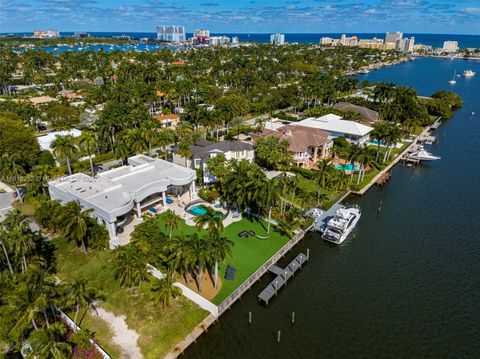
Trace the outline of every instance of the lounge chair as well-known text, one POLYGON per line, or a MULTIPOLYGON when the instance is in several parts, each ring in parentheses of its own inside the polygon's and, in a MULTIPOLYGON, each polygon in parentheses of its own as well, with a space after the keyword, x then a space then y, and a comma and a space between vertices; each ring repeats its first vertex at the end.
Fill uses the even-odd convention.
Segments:
POLYGON ((238 236, 241 237, 247 237, 247 239, 250 235, 250 233, 246 231, 243 231, 239 233, 238 236))
POLYGON ((255 232, 253 231, 249 231, 251 232, 248 232, 250 236, 255 236, 255 232))

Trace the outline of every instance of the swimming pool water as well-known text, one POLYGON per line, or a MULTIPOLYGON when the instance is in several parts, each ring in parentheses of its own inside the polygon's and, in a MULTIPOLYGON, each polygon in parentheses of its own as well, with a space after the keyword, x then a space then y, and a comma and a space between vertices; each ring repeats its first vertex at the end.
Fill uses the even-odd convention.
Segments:
POLYGON ((350 163, 344 165, 337 163, 335 164, 334 165, 335 169, 340 170, 347 171, 351 171, 352 169, 357 170, 359 169, 359 166, 357 165, 353 165, 350 163))
POLYGON ((200 216, 206 214, 207 212, 204 206, 200 205, 196 205, 191 207, 188 209, 188 212, 196 216, 200 216))

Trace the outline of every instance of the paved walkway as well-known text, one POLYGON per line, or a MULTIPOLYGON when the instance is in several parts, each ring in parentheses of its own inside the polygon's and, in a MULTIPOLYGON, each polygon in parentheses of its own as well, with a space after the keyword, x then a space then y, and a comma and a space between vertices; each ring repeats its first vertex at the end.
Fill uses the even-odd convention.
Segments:
POLYGON ((97 307, 97 312, 99 317, 108 323, 114 333, 112 339, 114 343, 122 349, 122 358, 131 359, 137 359, 144 358, 137 344, 137 342, 139 335, 136 331, 129 329, 125 321, 125 315, 117 316, 112 313, 107 311, 100 307, 97 307))

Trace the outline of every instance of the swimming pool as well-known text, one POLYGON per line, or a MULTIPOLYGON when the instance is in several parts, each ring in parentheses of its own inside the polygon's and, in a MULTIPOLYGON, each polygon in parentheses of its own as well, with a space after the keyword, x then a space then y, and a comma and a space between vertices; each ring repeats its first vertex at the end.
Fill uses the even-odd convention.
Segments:
MULTIPOLYGON (((201 216, 206 214, 207 212, 207 211, 205 206, 201 204, 197 204, 197 205, 192 206, 187 209, 187 212, 195 216, 201 216)), ((223 217, 222 213, 216 211, 216 217, 218 214, 218 217, 223 217)))
POLYGON ((204 215, 207 213, 206 208, 202 205, 198 204, 200 205, 195 205, 190 207, 187 211, 192 214, 196 216, 199 216, 204 215))
POLYGON ((335 164, 334 165, 335 169, 344 171, 352 171, 352 167, 355 171, 359 170, 359 166, 357 165, 353 165, 350 163, 344 165, 337 163, 335 164))

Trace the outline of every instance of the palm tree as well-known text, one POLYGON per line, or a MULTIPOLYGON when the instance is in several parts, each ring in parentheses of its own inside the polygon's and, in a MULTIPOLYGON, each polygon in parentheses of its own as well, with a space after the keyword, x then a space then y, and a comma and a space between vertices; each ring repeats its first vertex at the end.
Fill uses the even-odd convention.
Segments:
POLYGON ((65 326, 60 323, 54 323, 49 328, 45 328, 37 331, 32 332, 27 341, 31 350, 26 357, 28 359, 40 358, 51 359, 61 359, 70 357, 72 349, 72 346, 67 342, 66 335, 67 330, 66 330, 65 326))
POLYGON ((173 230, 177 228, 179 228, 178 227, 180 223, 180 217, 177 215, 170 209, 166 211, 164 221, 165 219, 165 225, 166 227, 169 231, 169 238, 171 241, 173 230))
POLYGON ((215 263, 214 274, 214 287, 216 290, 218 283, 218 263, 224 261, 226 257, 232 255, 232 247, 235 243, 226 237, 214 233, 210 233, 208 239, 210 242, 210 252, 211 260, 215 263))
POLYGON ((356 144, 352 144, 349 148, 347 159, 351 164, 351 176, 350 180, 352 181, 355 170, 355 162, 357 162, 360 154, 362 150, 362 146, 356 144))
POLYGON ((175 298, 181 295, 181 289, 174 285, 176 281, 174 276, 173 271, 169 270, 164 272, 165 276, 160 279, 155 279, 152 285, 151 291, 152 293, 152 299, 155 304, 161 303, 163 307, 169 306, 175 298))
POLYGON ((270 233, 271 218, 272 210, 273 207, 280 197, 280 188, 277 181, 271 180, 267 182, 265 182, 265 190, 264 194, 265 198, 265 205, 267 206, 268 210, 268 216, 267 233, 270 233))
POLYGON ((216 211, 211 207, 204 207, 205 213, 194 218, 195 223, 197 228, 201 229, 206 226, 209 233, 218 233, 222 232, 224 228, 223 223, 223 217, 220 213, 216 211))
POLYGON ((130 287, 138 286, 144 281, 148 280, 148 275, 146 269, 146 263, 145 256, 134 245, 130 244, 129 245, 115 249, 113 254, 114 260, 113 269, 114 277, 120 281, 120 285, 130 287))
POLYGON ((149 120, 142 123, 140 128, 141 138, 147 143, 148 147, 149 155, 151 154, 152 149, 152 145, 154 145, 157 141, 157 127, 155 122, 149 120))
POLYGON ((88 287, 88 280, 84 278, 80 278, 82 279, 77 279, 72 282, 67 284, 67 292, 68 298, 71 302, 71 303, 75 308, 75 312, 74 321, 80 326, 83 319, 86 313, 90 308, 95 310, 94 301, 97 296, 98 296, 97 291, 94 287, 88 287), (79 323, 77 321, 78 316, 79 312, 82 307, 85 307, 85 311, 79 323))
POLYGON ((365 147, 362 147, 358 154, 357 159, 361 166, 359 174, 357 180, 357 185, 362 181, 365 173, 366 168, 373 163, 373 157, 371 152, 367 146, 363 146, 365 147))
POLYGON ((322 160, 317 162, 318 171, 315 176, 315 182, 318 186, 317 200, 319 203, 321 195, 321 190, 322 188, 326 188, 330 175, 331 176, 333 167, 330 165, 329 160, 322 160))
POLYGON ((1 226, 0 229, 0 244, 2 247, 7 263, 9 270, 12 275, 14 274, 10 260, 9 254, 6 248, 5 243, 7 238, 7 234, 3 228, 1 226))
POLYGON ((185 167, 188 167, 188 160, 192 154, 190 147, 191 146, 191 142, 188 138, 186 139, 182 139, 179 144, 178 149, 178 155, 185 158, 185 167))
POLYGON ((116 158, 121 160, 122 164, 126 165, 127 164, 127 160, 131 152, 129 148, 123 139, 124 138, 117 138, 116 142, 115 142, 113 147, 116 158))
POLYGON ((197 233, 190 236, 188 243, 187 254, 188 261, 195 264, 198 269, 197 274, 197 285, 200 292, 202 292, 203 270, 209 263, 211 246, 209 241, 199 237, 197 233))
POLYGON ((12 229, 21 225, 27 218, 20 210, 16 209, 15 209, 10 212, 10 213, 6 215, 4 220, 2 224, 6 227, 12 229))
POLYGON ((371 138, 377 141, 377 148, 375 160, 378 161, 379 156, 380 152, 380 145, 383 140, 384 142, 384 140, 386 133, 387 123, 383 121, 379 121, 381 122, 378 122, 373 125, 373 129, 370 134, 371 138))
POLYGON ((125 141, 125 142, 131 150, 132 150, 136 153, 140 153, 144 152, 148 150, 148 146, 145 140, 144 139, 144 133, 141 129, 137 128, 133 128, 126 130, 126 133, 124 137, 125 141))
POLYGON ((241 130, 244 124, 244 122, 243 118, 239 116, 235 116, 229 123, 229 125, 237 130, 237 139, 239 139, 240 133, 241 130))
POLYGON ((0 159, 0 177, 4 178, 11 179, 11 181, 7 181, 13 183, 15 187, 15 190, 17 194, 17 198, 23 203, 23 199, 21 195, 18 188, 18 176, 24 172, 23 168, 17 164, 19 159, 17 155, 12 155, 4 154, 0 159))
POLYGON ((57 159, 58 162, 61 159, 66 161, 69 174, 72 174, 71 164, 70 162, 73 157, 78 153, 78 149, 75 145, 73 136, 69 135, 65 136, 56 135, 56 139, 52 142, 51 147, 53 149, 53 153, 57 159))
POLYGON ((392 145, 397 143, 401 138, 402 132, 400 128, 395 124, 393 123, 389 123, 386 130, 385 141, 387 146, 386 147, 385 156, 384 154, 383 162, 384 162, 390 157, 391 151, 391 147, 392 145))
POLYGON ((85 253, 87 253, 87 247, 85 242, 87 231, 87 224, 90 217, 90 213, 93 212, 93 209, 82 211, 81 207, 78 201, 73 201, 68 203, 64 207, 64 211, 62 217, 62 221, 64 225, 63 233, 67 238, 75 240, 78 246, 80 242, 82 246, 85 253))
POLYGON ((167 151, 168 145, 169 145, 174 142, 174 136, 172 132, 170 130, 166 129, 161 129, 157 134, 157 144, 164 149, 164 159, 167 160, 167 151))
POLYGON ((22 268, 22 272, 26 271, 28 267, 27 262, 27 256, 33 252, 35 248, 34 234, 30 230, 27 223, 24 222, 20 225, 13 228, 8 232, 8 237, 17 263, 20 263, 20 267, 22 268))
POLYGON ((91 173, 93 177, 94 174, 94 169, 93 165, 92 154, 96 151, 97 147, 97 141, 94 134, 90 131, 82 131, 81 135, 78 139, 78 143, 81 150, 86 152, 89 158, 91 173))
POLYGON ((176 236, 172 239, 169 245, 169 248, 174 255, 170 263, 175 270, 179 273, 184 276, 186 284, 189 278, 188 274, 194 264, 195 258, 191 256, 191 237, 186 237, 182 234, 183 235, 176 236))

